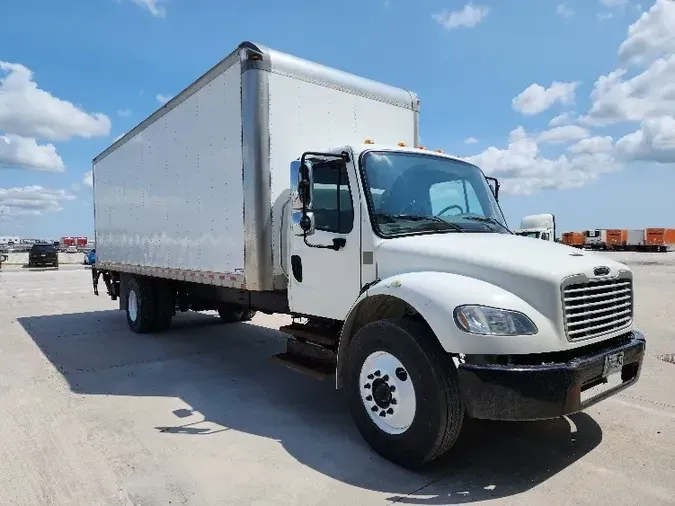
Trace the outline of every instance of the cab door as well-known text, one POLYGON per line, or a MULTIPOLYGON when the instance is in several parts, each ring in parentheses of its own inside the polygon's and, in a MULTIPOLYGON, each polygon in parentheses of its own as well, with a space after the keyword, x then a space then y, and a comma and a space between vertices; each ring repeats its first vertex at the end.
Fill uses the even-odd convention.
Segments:
POLYGON ((303 215, 300 204, 295 203, 291 215, 292 228, 289 234, 289 283, 288 287, 290 308, 293 313, 343 320, 359 295, 361 286, 361 267, 359 186, 353 158, 348 152, 346 159, 337 157, 338 153, 332 157, 311 156, 311 177, 309 182, 311 201, 306 213, 313 215, 313 228, 305 235, 298 225, 303 215))

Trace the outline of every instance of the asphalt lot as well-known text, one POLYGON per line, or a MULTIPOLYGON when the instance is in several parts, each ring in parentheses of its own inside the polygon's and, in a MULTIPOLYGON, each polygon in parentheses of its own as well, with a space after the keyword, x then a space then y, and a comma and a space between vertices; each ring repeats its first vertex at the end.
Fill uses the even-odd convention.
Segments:
POLYGON ((288 321, 284 316, 257 316, 252 323, 223 325, 212 315, 187 314, 177 317, 173 329, 167 334, 138 336, 128 331, 124 315, 108 297, 92 295, 90 272, 81 267, 37 272, 2 268, 0 278, 0 504, 33 505, 193 504, 197 505, 364 504, 404 504, 427 505, 474 503, 499 499, 499 504, 675 505, 675 365, 657 359, 657 355, 675 352, 675 333, 671 325, 675 311, 675 254, 616 253, 610 255, 628 263, 635 272, 637 297, 636 325, 648 334, 648 354, 640 381, 634 388, 570 418, 536 423, 474 423, 446 458, 423 473, 407 472, 380 459, 363 443, 350 418, 340 392, 328 382, 319 382, 270 362, 269 357, 283 349, 285 343, 274 329, 288 321))

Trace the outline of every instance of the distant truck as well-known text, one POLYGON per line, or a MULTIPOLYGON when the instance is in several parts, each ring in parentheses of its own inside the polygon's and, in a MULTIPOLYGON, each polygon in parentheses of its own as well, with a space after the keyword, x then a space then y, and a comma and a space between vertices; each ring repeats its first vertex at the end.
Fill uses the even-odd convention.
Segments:
POLYGON ((665 252, 675 248, 675 229, 661 228, 648 228, 644 230, 644 244, 647 250, 665 252))
POLYGON ((585 236, 585 247, 591 249, 596 249, 607 250, 607 230, 601 229, 594 229, 592 230, 587 230, 584 232, 585 236))
POLYGON ((76 246, 76 242, 74 237, 66 236, 68 237, 62 237, 60 241, 60 247, 64 249, 64 250, 72 246, 76 246))
POLYGON ((552 214, 539 214, 524 217, 521 222, 520 228, 514 231, 516 235, 549 241, 555 241, 555 216, 552 214))
POLYGON ((86 237, 77 237, 75 246, 79 249, 83 249, 87 247, 88 243, 88 238, 86 237))
POLYGON ((456 442, 465 419, 539 420, 577 412, 636 383, 640 375, 646 340, 633 326, 634 290, 631 269, 618 262, 547 241, 533 241, 527 246, 508 229, 496 199, 497 180, 488 180, 479 167, 448 155, 419 148, 419 101, 414 93, 355 76, 245 41, 228 56, 93 160, 96 260, 92 273, 95 293, 101 277, 111 298, 125 311, 129 328, 138 334, 168 329, 176 311, 216 311, 225 322, 249 321, 255 312, 291 314, 295 322, 280 329, 289 334, 286 351, 275 358, 292 368, 323 377, 335 375, 336 386, 345 389, 347 403, 361 435, 376 452, 401 466, 415 466, 440 457, 456 442))

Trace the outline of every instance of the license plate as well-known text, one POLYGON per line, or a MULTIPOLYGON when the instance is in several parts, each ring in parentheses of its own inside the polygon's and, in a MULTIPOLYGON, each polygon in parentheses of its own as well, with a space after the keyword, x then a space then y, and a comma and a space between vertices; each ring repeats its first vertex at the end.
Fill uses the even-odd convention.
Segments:
POLYGON ((624 352, 620 352, 612 354, 605 357, 605 360, 603 372, 603 376, 605 377, 621 372, 624 362, 624 352))

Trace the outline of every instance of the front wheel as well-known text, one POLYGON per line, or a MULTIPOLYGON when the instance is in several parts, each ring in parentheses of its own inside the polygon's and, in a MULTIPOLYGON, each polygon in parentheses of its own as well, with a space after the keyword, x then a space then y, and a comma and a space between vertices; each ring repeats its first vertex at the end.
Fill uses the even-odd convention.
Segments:
POLYGON ((348 348, 345 367, 345 382, 348 404, 356 424, 365 441, 384 458, 403 467, 416 467, 439 457, 452 447, 460 433, 464 418, 464 410, 460 398, 456 369, 452 360, 441 347, 433 333, 425 324, 409 319, 393 319, 373 322, 359 329, 348 348))
POLYGON ((155 296, 152 283, 148 280, 140 278, 133 278, 129 281, 126 305, 126 309, 127 321, 130 328, 134 333, 146 333, 151 331, 155 323, 155 296))

